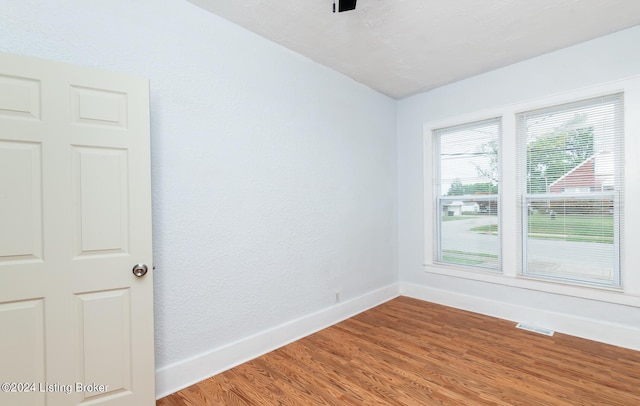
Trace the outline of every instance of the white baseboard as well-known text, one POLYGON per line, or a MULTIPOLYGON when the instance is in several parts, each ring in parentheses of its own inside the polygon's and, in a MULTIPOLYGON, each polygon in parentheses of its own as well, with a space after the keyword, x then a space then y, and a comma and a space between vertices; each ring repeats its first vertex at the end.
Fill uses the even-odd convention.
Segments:
POLYGON ((161 398, 217 374, 281 347, 392 299, 399 295, 399 284, 396 283, 361 296, 338 304, 331 307, 273 328, 225 346, 191 358, 157 369, 156 374, 156 399, 161 398))
POLYGON ((431 288, 424 286, 401 282, 400 291, 401 295, 452 307, 515 322, 521 322, 553 330, 561 333, 640 351, 640 329, 630 326, 574 316, 569 314, 554 312, 493 300, 481 297, 467 295, 445 290, 431 288))

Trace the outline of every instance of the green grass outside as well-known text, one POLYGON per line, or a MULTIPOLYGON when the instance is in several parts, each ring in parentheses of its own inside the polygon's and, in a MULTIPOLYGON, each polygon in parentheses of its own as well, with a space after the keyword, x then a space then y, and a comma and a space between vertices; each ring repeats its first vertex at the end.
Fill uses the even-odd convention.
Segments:
MULTIPOLYGON (((529 216, 528 231, 530 236, 535 238, 561 240, 568 241, 582 241, 604 243, 613 243, 613 216, 569 215, 556 215, 555 220, 548 214, 534 214, 529 216)), ((492 224, 470 228, 471 231, 486 233, 493 233, 497 232, 498 228, 497 224, 492 224)))
POLYGON ((476 218, 481 217, 483 216, 469 215, 458 215, 456 216, 442 216, 442 221, 444 222, 449 221, 464 220, 476 218))
POLYGON ((443 250, 443 254, 462 255, 474 256, 481 257, 491 258, 495 259, 499 256, 495 254, 483 253, 468 252, 456 250, 443 250))
POLYGON ((486 225, 474 227, 470 229, 472 231, 488 233, 497 233, 498 229, 498 225, 496 224, 488 224, 490 225, 486 225))
POLYGON ((481 253, 477 253, 467 252, 455 250, 442 250, 442 260, 443 262, 459 264, 464 265, 478 265, 486 263, 489 259, 496 259, 499 257, 495 254, 481 253))
POLYGON ((443 255, 442 260, 444 261, 443 262, 459 264, 466 265, 479 265, 484 263, 484 261, 477 260, 473 259, 463 258, 451 256, 443 255))

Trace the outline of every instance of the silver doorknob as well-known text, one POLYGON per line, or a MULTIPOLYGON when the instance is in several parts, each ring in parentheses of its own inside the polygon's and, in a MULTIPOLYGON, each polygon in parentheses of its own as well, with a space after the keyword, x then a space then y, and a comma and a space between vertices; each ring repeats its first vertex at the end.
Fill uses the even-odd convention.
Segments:
POLYGON ((135 276, 140 277, 144 276, 148 271, 148 269, 147 265, 143 264, 137 264, 133 267, 132 271, 135 276))

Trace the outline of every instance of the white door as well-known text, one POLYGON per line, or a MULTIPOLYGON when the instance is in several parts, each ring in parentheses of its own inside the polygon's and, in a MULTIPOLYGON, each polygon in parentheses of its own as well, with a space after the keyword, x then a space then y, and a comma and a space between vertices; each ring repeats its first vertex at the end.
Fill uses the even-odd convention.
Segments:
POLYGON ((0 405, 154 405, 153 296, 151 230, 148 84, 147 79, 0 53, 0 385, 0 405), (131 269, 138 263, 147 265, 149 271, 142 277, 134 276, 131 269))

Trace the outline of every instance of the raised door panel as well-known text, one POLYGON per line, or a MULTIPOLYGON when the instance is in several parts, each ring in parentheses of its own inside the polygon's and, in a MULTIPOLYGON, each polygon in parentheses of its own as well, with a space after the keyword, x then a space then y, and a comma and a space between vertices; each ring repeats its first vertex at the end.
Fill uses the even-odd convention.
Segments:
POLYGON ((16 261, 41 260, 43 250, 42 215, 41 150, 39 143, 13 142, 0 140, 0 229, 12 231, 0 234, 0 261, 16 261))
POLYGON ((2 366, 0 370, 0 382, 3 386, 0 392, 0 405, 31 406, 45 405, 45 394, 43 386, 46 381, 45 370, 46 363, 45 352, 44 299, 33 299, 0 304, 0 354, 2 361, 2 366))
POLYGON ((19 119, 36 120, 40 119, 40 82, 34 79, 5 75, 0 75, 0 117, 19 119))
POLYGON ((129 233, 128 214, 128 156, 126 150, 121 149, 86 147, 74 147, 72 149, 72 175, 74 186, 75 231, 74 235, 76 255, 98 255, 121 254, 128 252, 128 237, 129 233))
POLYGON ((100 399, 101 402, 130 393, 132 389, 131 369, 132 363, 131 355, 130 302, 130 293, 128 289, 117 289, 109 291, 80 294, 76 295, 78 322, 80 335, 78 350, 79 367, 81 372, 82 382, 90 389, 82 392, 82 401, 100 399))

